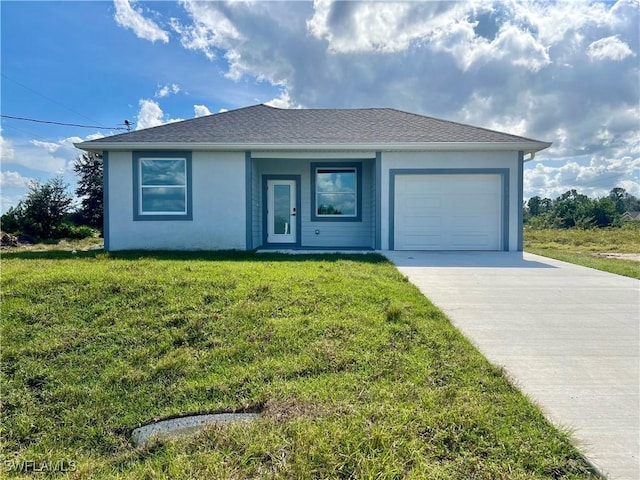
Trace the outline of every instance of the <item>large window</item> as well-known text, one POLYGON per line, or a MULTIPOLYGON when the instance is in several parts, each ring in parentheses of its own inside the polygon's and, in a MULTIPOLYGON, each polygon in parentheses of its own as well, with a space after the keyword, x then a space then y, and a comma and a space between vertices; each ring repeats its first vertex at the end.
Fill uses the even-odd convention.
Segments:
POLYGON ((361 169, 360 164, 347 164, 325 165, 312 164, 312 209, 312 220, 321 221, 330 221, 334 220, 345 221, 358 221, 361 217, 361 192, 361 169))
POLYGON ((186 159, 140 159, 140 164, 141 214, 186 214, 186 159))
POLYGON ((190 171, 190 155, 174 153, 167 155, 153 155, 146 156, 137 152, 134 156, 135 198, 135 219, 153 219, 157 220, 172 219, 190 219, 190 171))

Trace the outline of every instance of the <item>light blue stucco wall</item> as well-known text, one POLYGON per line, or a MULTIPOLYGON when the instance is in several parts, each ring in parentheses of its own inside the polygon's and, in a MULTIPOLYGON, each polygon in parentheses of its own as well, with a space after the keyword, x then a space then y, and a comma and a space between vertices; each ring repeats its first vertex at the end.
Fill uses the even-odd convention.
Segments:
POLYGON ((193 250, 246 249, 245 174, 245 156, 243 152, 192 152, 192 181, 191 190, 193 206, 192 220, 186 221, 147 220, 138 222, 134 211, 133 152, 112 152, 108 154, 108 174, 109 198, 108 214, 109 236, 108 249, 113 250, 144 249, 193 250))

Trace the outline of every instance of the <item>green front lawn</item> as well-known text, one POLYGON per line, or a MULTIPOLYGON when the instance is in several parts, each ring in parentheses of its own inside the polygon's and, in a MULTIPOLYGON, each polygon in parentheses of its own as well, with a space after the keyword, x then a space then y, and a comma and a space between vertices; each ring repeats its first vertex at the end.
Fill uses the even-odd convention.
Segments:
MULTIPOLYGON (((113 254, 59 251, 5 253, 2 262, 1 465, 5 474, 23 462, 75 462, 70 477, 167 478, 308 478, 525 479, 590 478, 588 465, 564 433, 551 426, 537 409, 451 325, 447 318, 381 256, 287 256, 275 254, 226 253, 196 254, 143 253, 113 254), (195 437, 136 448, 128 441, 132 429, 149 421, 194 412, 263 411, 259 421, 212 428, 195 437)), ((60 472, 38 474, 38 478, 60 478, 60 472)))

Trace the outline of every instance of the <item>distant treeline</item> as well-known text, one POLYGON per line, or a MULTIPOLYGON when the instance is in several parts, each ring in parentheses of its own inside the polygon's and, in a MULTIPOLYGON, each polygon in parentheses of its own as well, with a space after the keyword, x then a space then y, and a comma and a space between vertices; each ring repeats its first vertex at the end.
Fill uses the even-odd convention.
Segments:
POLYGON ((542 198, 538 196, 533 197, 524 203, 524 212, 523 217, 525 225, 531 228, 582 228, 615 227, 622 226, 624 222, 622 216, 624 212, 640 211, 640 200, 627 192, 623 188, 615 187, 607 196, 593 199, 572 189, 553 200, 548 198, 542 198))
POLYGON ((43 183, 34 181, 29 184, 29 190, 24 199, 0 217, 0 228, 3 232, 18 235, 31 242, 70 238, 80 239, 97 234, 102 229, 103 219, 103 162, 102 155, 85 153, 76 159, 73 169, 78 176, 78 184, 75 198, 69 191, 69 185, 64 182, 60 175, 43 183))

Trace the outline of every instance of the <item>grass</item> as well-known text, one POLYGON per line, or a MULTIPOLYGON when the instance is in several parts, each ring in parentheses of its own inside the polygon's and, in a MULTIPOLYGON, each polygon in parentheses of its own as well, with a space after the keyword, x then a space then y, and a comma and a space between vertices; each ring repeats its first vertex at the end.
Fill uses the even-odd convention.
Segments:
POLYGON ((628 223, 622 228, 590 229, 586 230, 578 229, 524 229, 524 249, 528 252, 625 276, 640 279, 640 262, 626 259, 600 257, 599 253, 633 253, 640 254, 640 224, 628 223))
POLYGON ((8 467, 29 462, 72 462, 74 473, 44 472, 38 478, 251 478, 582 479, 591 477, 589 466, 571 443, 569 434, 552 426, 535 407, 452 326, 446 317, 384 259, 376 255, 287 256, 278 254, 224 253, 179 254, 130 252, 121 254, 23 251, 2 255, 1 467, 5 476, 18 475, 8 467), (192 412, 263 411, 259 421, 210 428, 194 437, 136 448, 128 441, 132 429, 150 421, 192 412))
POLYGON ((96 236, 94 237, 88 237, 79 240, 75 239, 56 239, 41 243, 31 244, 23 244, 17 247, 12 247, 4 252, 18 253, 16 252, 40 252, 63 251, 69 252, 74 249, 78 251, 84 251, 98 249, 102 249, 104 245, 104 239, 96 236))

